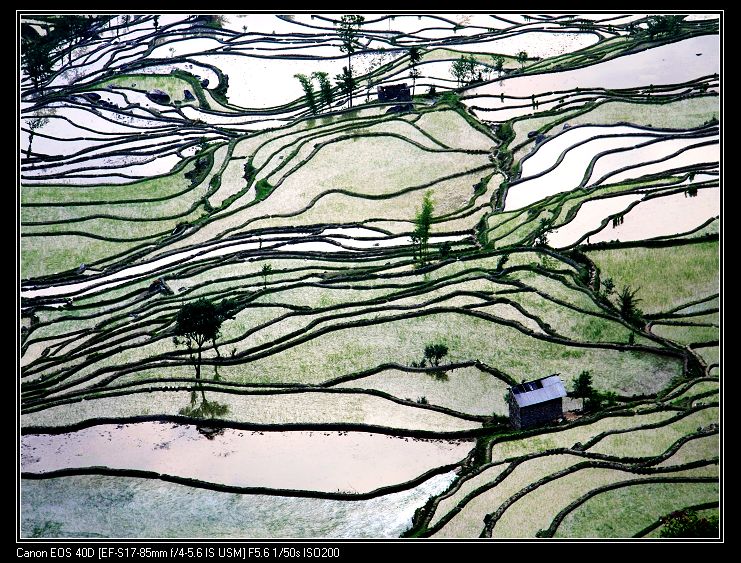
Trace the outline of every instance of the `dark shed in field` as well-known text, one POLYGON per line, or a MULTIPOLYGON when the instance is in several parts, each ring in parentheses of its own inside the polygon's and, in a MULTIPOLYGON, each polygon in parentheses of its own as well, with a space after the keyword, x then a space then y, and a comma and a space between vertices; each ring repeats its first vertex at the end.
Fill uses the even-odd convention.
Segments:
POLYGON ((406 83, 398 84, 386 86, 378 86, 378 101, 383 103, 402 102, 410 102, 411 98, 410 89, 406 83))
POLYGON ((521 429, 530 428, 544 424, 560 418, 563 414, 562 398, 568 395, 559 376, 555 374, 550 376, 516 385, 510 388, 508 398, 509 402, 510 420, 514 428, 521 429))

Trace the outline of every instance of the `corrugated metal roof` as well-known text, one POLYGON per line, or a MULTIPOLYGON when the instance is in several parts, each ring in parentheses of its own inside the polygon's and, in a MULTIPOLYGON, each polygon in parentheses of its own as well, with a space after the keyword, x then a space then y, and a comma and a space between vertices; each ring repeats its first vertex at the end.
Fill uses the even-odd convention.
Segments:
POLYGON ((564 397, 567 393, 561 380, 558 375, 552 375, 536 381, 542 384, 541 388, 530 390, 524 390, 531 387, 528 382, 524 384, 512 388, 513 395, 519 407, 523 407, 541 403, 551 400, 564 397), (518 387, 523 390, 519 390, 518 387))

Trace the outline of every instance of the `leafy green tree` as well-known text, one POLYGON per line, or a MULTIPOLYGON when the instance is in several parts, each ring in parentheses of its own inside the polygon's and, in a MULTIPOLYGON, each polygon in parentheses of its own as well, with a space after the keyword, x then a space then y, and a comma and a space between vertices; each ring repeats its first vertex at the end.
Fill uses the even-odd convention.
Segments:
POLYGON ((312 114, 316 115, 317 111, 317 107, 315 93, 310 79, 306 75, 301 73, 298 73, 293 76, 298 79, 304 91, 304 96, 308 106, 312 114))
POLYGON ((453 77, 456 79, 458 87, 461 87, 466 81, 468 77, 469 71, 469 65, 467 60, 463 55, 460 58, 454 61, 451 65, 451 69, 450 71, 453 77))
POLYGON ((352 96, 357 84, 356 81, 348 67, 343 67, 343 72, 335 76, 336 83, 342 93, 348 96, 349 106, 352 107, 352 96))
POLYGON ((582 398, 587 399, 593 397, 595 393, 595 391, 592 385, 592 380, 590 372, 588 370, 584 370, 579 374, 574 383, 574 387, 571 395, 576 398, 582 398))
POLYGON ((225 15, 204 15, 200 17, 202 17, 206 26, 216 29, 221 29, 225 21, 225 15))
POLYGON ((222 323, 231 312, 233 305, 229 300, 218 306, 203 297, 196 301, 185 304, 178 312, 175 318, 175 326, 174 330, 175 336, 173 340, 176 345, 185 344, 190 354, 191 360, 195 368, 196 377, 204 402, 205 396, 201 382, 202 352, 205 344, 210 341, 220 357, 216 341, 219 336, 222 323))
POLYGON ((439 366, 441 359, 447 355, 449 351, 448 347, 444 344, 427 344, 424 350, 424 358, 429 361, 430 365, 439 366))
POLYGON ((694 510, 680 510, 674 512, 662 519, 663 526, 660 533, 660 537, 667 538, 715 538, 719 536, 719 522, 717 516, 711 516, 707 518, 701 518, 694 510))
MULTIPOLYGON (((205 343, 211 341, 218 358, 221 357, 216 340, 220 335, 220 329, 224 320, 232 318, 238 307, 234 301, 227 299, 217 305, 206 299, 202 298, 195 302, 190 303, 183 306, 176 317, 176 336, 174 340, 176 344, 183 343, 188 347, 193 362, 196 368, 197 388, 201 391, 202 403, 197 407, 197 389, 191 392, 190 404, 179 411, 183 415, 199 418, 220 416, 226 414, 229 410, 228 406, 214 401, 207 401, 200 377, 201 353, 205 343), (197 351, 197 358, 193 353, 197 351)), ((220 380, 217 364, 214 364, 215 373, 214 380, 220 380)))
MULTIPOLYGON (((366 19, 360 15, 342 15, 340 22, 335 23, 338 27, 337 32, 341 42, 340 51, 348 54, 348 67, 342 71, 346 71, 350 79, 353 78, 351 62, 352 56, 361 46, 359 39, 359 28, 366 19)), ((355 84, 353 79, 351 87, 347 86, 348 82, 345 80, 346 88, 352 93, 355 84)), ((349 103, 352 108, 352 97, 350 94, 349 103)))
POLYGON ((331 109, 331 105, 334 100, 331 84, 328 78, 328 73, 316 71, 312 73, 312 77, 316 79, 319 83, 320 89, 320 98, 322 102, 328 110, 331 109))
POLYGON ((425 194, 422 203, 422 207, 418 212, 415 218, 415 229, 413 235, 413 240, 416 239, 419 248, 418 257, 421 266, 427 262, 428 254, 428 246, 432 220, 434 209, 434 204, 432 200, 432 193, 429 189, 425 194))
POLYGON ((42 40, 32 40, 24 38, 22 41, 22 57, 21 61, 22 67, 25 70, 32 82, 35 90, 39 90, 41 83, 51 75, 52 71, 52 64, 50 52, 51 45, 42 40))
POLYGON ((468 84, 476 82, 481 82, 485 80, 484 73, 488 74, 488 67, 478 61, 472 54, 468 56, 462 56, 451 64, 451 68, 450 72, 457 81, 459 87, 468 84))
POLYGON ((521 68, 524 68, 524 66, 528 58, 527 52, 525 51, 521 51, 517 53, 516 57, 521 66, 521 68))
POLYGON ((671 36, 679 33, 684 16, 680 15, 659 15, 648 18, 647 23, 647 33, 650 39, 653 39, 660 36, 671 36))

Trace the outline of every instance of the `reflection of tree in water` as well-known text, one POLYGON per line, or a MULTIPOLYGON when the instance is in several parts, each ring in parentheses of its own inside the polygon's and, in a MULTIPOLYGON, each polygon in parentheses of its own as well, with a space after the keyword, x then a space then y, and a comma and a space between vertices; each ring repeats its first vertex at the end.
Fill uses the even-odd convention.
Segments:
MULTIPOLYGON (((181 415, 198 418, 214 418, 226 414, 229 410, 227 405, 207 400, 201 379, 202 352, 206 343, 211 342, 218 358, 221 357, 216 340, 220 337, 220 329, 224 320, 231 318, 235 310, 235 303, 228 298, 217 305, 206 299, 202 298, 194 302, 185 304, 176 315, 173 341, 175 345, 185 345, 188 350, 191 362, 195 368, 196 384, 191 393, 190 404, 179 411, 181 415), (199 390, 203 401, 197 406, 199 390)), ((217 364, 214 364, 214 381, 220 380, 217 364)))
POLYGON ((223 434, 225 429, 221 427, 211 427, 203 425, 198 425, 196 428, 198 432, 204 436, 209 440, 213 440, 217 436, 223 434))

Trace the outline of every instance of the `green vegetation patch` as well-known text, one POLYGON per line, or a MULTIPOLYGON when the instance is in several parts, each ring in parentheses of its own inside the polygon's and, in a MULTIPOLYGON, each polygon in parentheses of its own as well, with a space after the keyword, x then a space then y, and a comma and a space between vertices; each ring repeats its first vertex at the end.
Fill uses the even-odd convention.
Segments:
POLYGON ((337 330, 326 335, 243 365, 225 366, 224 373, 228 379, 246 382, 286 382, 319 383, 340 374, 354 373, 388 362, 399 362, 409 365, 420 358, 420 342, 445 342, 449 345, 451 361, 479 360, 518 379, 533 378, 535 374, 561 373, 567 383, 582 370, 591 370, 597 388, 614 391, 622 395, 655 393, 681 372, 681 363, 678 359, 650 354, 595 348, 577 348, 534 338, 510 327, 461 313, 443 313, 337 330))
POLYGON ((113 255, 129 251, 142 243, 137 241, 111 242, 83 236, 71 235, 56 235, 52 237, 30 236, 21 238, 21 279, 27 279, 75 269, 82 264, 88 264, 105 259, 113 255))
POLYGON ((706 326, 692 326, 670 325, 657 324, 651 327, 651 333, 684 345, 694 343, 717 341, 720 335, 720 330, 718 327, 706 326))
POLYGON ((567 454, 559 454, 532 459, 519 464, 508 476, 495 487, 482 492, 474 497, 432 537, 437 538, 449 538, 478 537, 484 527, 484 517, 495 510, 512 495, 528 485, 548 475, 566 468, 577 463, 582 460, 578 456, 567 454))
POLYGON ((146 92, 150 92, 154 90, 159 90, 167 94, 174 105, 193 105, 197 107, 201 105, 198 100, 200 92, 195 91, 194 85, 189 81, 176 75, 134 74, 125 74, 103 81, 99 86, 104 88, 109 87, 114 87, 130 89, 146 92), (190 91, 194 98, 193 100, 185 100, 185 90, 190 91))
POLYGON ((417 400, 423 396, 429 404, 445 407, 458 412, 477 415, 508 415, 508 407, 504 399, 508 384, 492 375, 472 366, 445 371, 445 377, 435 377, 431 374, 393 370, 386 370, 371 376, 338 384, 337 388, 350 388, 375 389, 403 399, 417 400))
POLYGON ((719 292, 718 270, 719 266, 718 242, 712 241, 657 248, 645 247, 631 247, 586 252, 601 272, 601 279, 611 277, 618 289, 627 286, 639 289, 637 296, 641 301, 638 306, 646 313, 659 313, 719 292))
POLYGON ((623 457, 642 457, 658 455, 658 452, 665 451, 678 439, 693 432, 698 428, 705 427, 718 421, 718 409, 710 407, 699 410, 679 420, 660 427, 608 435, 588 450, 592 452, 623 457))
POLYGON ((657 520, 662 516, 685 507, 718 500, 719 496, 719 486, 715 483, 647 483, 628 486, 603 492, 591 498, 568 514, 561 523, 556 532, 555 537, 588 538, 631 537, 657 520))
POLYGON ((21 186, 21 205, 36 204, 59 205, 94 202, 104 204, 110 204, 118 202, 134 202, 141 200, 166 199, 177 195, 187 190, 191 183, 184 175, 193 170, 195 164, 189 164, 176 172, 130 183, 114 185, 91 185, 79 186, 61 185, 21 186))
MULTIPOLYGON (((535 537, 539 530, 547 529, 554 517, 571 502, 599 487, 634 479, 644 479, 652 476, 614 469, 600 468, 585 468, 551 481, 526 494, 509 507, 495 526, 492 534, 492 538, 525 537, 535 537)), ((715 468, 709 467, 669 474, 669 476, 710 476, 715 468)))

